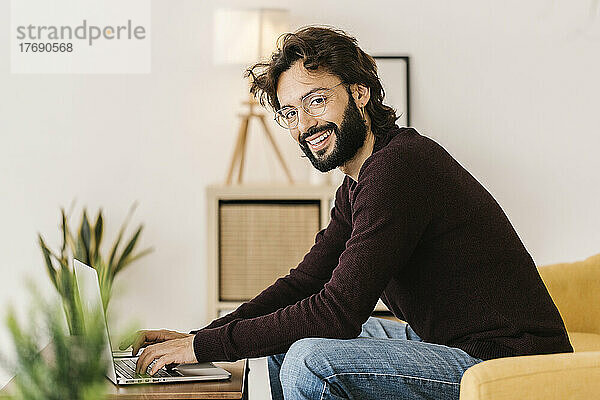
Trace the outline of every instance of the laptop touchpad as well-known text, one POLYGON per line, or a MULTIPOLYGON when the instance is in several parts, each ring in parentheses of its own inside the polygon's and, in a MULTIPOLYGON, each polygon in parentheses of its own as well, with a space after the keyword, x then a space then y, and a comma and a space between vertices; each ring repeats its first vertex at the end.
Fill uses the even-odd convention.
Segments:
POLYGON ((180 364, 173 368, 185 376, 211 375, 215 375, 220 369, 209 362, 202 363, 180 364))

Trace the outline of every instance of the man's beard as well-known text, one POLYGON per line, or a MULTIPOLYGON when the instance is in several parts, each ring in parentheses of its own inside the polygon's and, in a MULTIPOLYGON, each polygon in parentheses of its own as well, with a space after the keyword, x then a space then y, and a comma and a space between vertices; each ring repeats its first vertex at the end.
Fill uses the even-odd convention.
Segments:
POLYGON ((365 142, 367 133, 367 126, 351 96, 344 112, 343 120, 339 129, 335 123, 331 122, 321 126, 311 128, 304 134, 299 142, 300 147, 316 169, 322 172, 326 172, 343 165, 354 157, 365 142), (331 129, 335 136, 335 141, 333 149, 329 155, 325 155, 330 145, 325 148, 318 151, 314 154, 310 148, 308 142, 304 139, 320 132, 324 132, 331 129))

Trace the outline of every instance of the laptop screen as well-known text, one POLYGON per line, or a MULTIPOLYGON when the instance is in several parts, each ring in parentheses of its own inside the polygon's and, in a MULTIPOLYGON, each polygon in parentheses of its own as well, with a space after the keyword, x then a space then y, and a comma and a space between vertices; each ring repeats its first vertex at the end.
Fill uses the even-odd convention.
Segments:
MULTIPOLYGON (((102 309, 102 301, 97 271, 74 258, 73 263, 76 280, 78 287, 84 317, 84 321, 90 317, 93 310, 97 310, 102 309)), ((109 365, 107 375, 113 382, 116 382, 116 375, 108 329, 104 313, 102 313, 102 320, 104 325, 105 347, 103 356, 107 360, 109 365)))

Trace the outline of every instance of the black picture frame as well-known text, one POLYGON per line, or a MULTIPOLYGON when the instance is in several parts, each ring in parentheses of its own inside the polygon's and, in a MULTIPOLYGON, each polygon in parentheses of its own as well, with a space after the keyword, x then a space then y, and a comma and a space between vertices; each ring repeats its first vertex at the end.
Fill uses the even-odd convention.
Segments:
POLYGON ((397 111, 397 115, 400 117, 397 122, 399 126, 410 126, 411 122, 410 115, 410 56, 406 55, 373 55, 378 68, 378 74, 385 92, 384 104, 392 106, 397 111))

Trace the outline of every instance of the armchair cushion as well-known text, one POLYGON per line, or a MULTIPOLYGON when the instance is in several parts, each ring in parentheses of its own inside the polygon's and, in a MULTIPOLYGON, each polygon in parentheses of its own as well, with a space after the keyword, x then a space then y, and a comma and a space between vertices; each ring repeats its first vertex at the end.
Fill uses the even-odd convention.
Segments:
POLYGON ((600 334, 600 253, 581 261, 570 263, 562 263, 539 267, 538 270, 563 319, 567 332, 583 332, 600 334))
POLYGON ((460 400, 512 400, 516 399, 543 400, 588 399, 596 398, 600 392, 600 352, 578 352, 503 358, 490 360, 475 365, 467 370, 463 376, 460 387, 460 400))
POLYGON ((569 339, 573 348, 575 352, 590 351, 600 351, 600 335, 595 333, 575 332, 568 332, 569 339))

